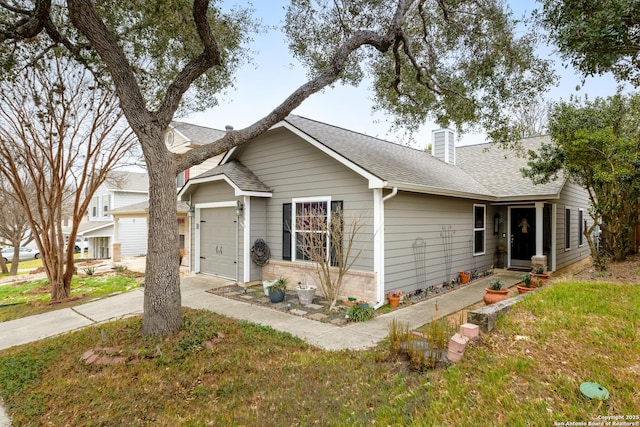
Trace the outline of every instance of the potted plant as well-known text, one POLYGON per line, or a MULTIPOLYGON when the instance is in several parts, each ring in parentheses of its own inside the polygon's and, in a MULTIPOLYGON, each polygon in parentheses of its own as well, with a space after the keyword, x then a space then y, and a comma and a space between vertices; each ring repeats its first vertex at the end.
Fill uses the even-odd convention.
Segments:
POLYGON ((357 298, 353 297, 348 297, 348 298, 343 300, 342 302, 345 306, 350 307, 351 307, 357 304, 357 298))
POLYGON ((296 290, 301 305, 307 305, 312 304, 315 293, 317 287, 313 285, 303 285, 299 281, 296 290))
POLYGON ((459 271, 460 283, 463 284, 467 284, 469 281, 471 276, 471 272, 469 271, 459 271))
POLYGON ((271 303, 278 303, 284 301, 285 293, 287 286, 287 278, 279 278, 275 283, 268 287, 268 292, 271 303))
POLYGON ((403 292, 399 290, 396 290, 388 292, 387 293, 386 295, 389 301, 389 305, 392 307, 397 307, 399 303, 402 293, 403 292))
POLYGON ((520 294, 535 290, 537 286, 533 283, 532 278, 530 274, 524 274, 521 278, 521 282, 519 282, 523 284, 518 284, 517 287, 518 291, 520 294))
POLYGON ((263 283, 263 288, 265 296, 269 296, 268 288, 273 285, 278 281, 276 280, 263 280, 262 285, 263 283))
POLYGON ((488 305, 504 300, 508 298, 508 289, 504 289, 504 283, 499 280, 493 280, 490 284, 488 288, 485 288, 486 292, 482 300, 488 305))
POLYGON ((534 279, 538 287, 540 287, 549 282, 550 278, 550 277, 549 273, 545 273, 545 267, 543 266, 537 266, 539 267, 534 267, 532 272, 530 273, 531 275, 534 279))

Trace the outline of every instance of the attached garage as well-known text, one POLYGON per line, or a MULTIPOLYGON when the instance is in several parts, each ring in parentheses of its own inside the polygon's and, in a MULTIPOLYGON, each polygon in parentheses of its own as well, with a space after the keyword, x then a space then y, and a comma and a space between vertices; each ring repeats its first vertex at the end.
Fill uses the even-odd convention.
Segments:
POLYGON ((207 274, 233 279, 236 277, 236 267, 238 250, 237 246, 236 231, 236 222, 235 209, 232 207, 217 207, 213 208, 199 209, 199 218, 196 218, 199 233, 199 255, 200 273, 207 274))

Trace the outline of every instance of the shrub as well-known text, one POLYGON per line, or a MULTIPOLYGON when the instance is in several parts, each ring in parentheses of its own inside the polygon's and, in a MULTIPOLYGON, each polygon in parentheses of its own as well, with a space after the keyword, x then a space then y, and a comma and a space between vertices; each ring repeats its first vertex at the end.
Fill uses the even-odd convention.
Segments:
POLYGON ((371 306, 363 304, 358 304, 348 309, 347 314, 350 320, 356 322, 363 322, 369 320, 375 316, 375 310, 371 306))

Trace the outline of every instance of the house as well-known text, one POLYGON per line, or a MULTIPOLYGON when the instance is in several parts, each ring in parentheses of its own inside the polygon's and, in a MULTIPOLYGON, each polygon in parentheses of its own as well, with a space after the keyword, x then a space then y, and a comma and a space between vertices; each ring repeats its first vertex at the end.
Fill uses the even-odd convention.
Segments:
POLYGON ((112 246, 116 244, 116 250, 123 256, 134 256, 146 254, 146 246, 147 224, 145 218, 130 217, 114 222, 113 211, 148 200, 148 191, 149 181, 146 173, 123 171, 111 171, 103 184, 99 186, 92 197, 87 215, 78 228, 77 237, 82 240, 86 239, 89 258, 110 258, 112 254, 112 246))
MULTIPOLYGON (((225 131, 223 131, 181 122, 173 121, 170 126, 165 138, 165 142, 169 150, 175 153, 184 153, 197 146, 206 144, 214 141, 224 136, 225 131)), ((222 155, 218 155, 209 159, 178 174, 176 182, 178 190, 188 181, 191 176, 196 176, 218 165, 222 155)), ((233 129, 228 126, 228 130, 233 129)))
MULTIPOLYGON (((146 254, 147 242, 147 226, 149 205, 147 192, 143 200, 136 203, 120 206, 110 210, 109 214, 113 221, 114 239, 112 240, 114 261, 118 262, 122 257, 126 257, 146 254), (137 224, 135 231, 130 229, 131 224, 137 224), (135 236, 134 240, 130 236, 135 236)), ((199 145, 209 143, 223 136, 226 132, 181 122, 173 121, 165 137, 165 142, 169 150, 176 153, 183 153, 199 145)), ((179 234, 181 247, 186 249, 187 254, 190 246, 187 217, 190 208, 185 202, 178 202, 177 205, 179 234)), ((201 164, 181 172, 176 177, 177 192, 189 178, 210 169, 218 164, 223 155, 220 155, 209 159, 201 164)), ((184 265, 188 265, 189 257, 187 256, 183 262, 184 265)))
MULTIPOLYGON (((454 279, 460 270, 485 270, 500 263, 509 268, 528 267, 534 262, 556 270, 588 256, 589 250, 581 233, 588 204, 587 192, 565 178, 543 185, 534 185, 519 172, 527 160, 487 145, 455 147, 453 131, 447 130, 434 131, 432 153, 418 150, 291 114, 261 136, 229 151, 215 168, 191 178, 179 192, 179 199, 189 204, 193 211, 190 223, 192 272, 231 278, 242 283, 286 275, 292 283, 317 281, 313 265, 305 260, 300 245, 302 233, 308 233, 302 213, 309 207, 321 207, 325 213, 341 207, 346 219, 357 218, 364 223, 355 245, 362 253, 345 279, 344 294, 382 305, 385 292, 393 289, 408 292, 454 279), (269 246, 270 260, 264 267, 252 262, 252 248, 260 238, 269 246), (498 250, 504 244, 505 252, 498 250)), ((545 138, 531 138, 523 141, 525 148, 536 149, 545 138)))

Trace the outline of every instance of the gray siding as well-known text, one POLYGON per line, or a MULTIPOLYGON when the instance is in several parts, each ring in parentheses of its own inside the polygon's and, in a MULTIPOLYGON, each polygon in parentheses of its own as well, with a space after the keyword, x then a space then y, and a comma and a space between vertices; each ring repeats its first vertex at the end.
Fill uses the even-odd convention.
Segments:
POLYGON ((424 270, 427 286, 439 284, 444 281, 456 278, 460 270, 473 270, 484 271, 493 264, 498 237, 493 235, 493 216, 496 212, 493 207, 482 202, 474 202, 486 206, 485 255, 473 255, 473 209, 474 201, 410 193, 399 193, 397 196, 387 201, 385 207, 385 290, 398 289, 410 291, 418 288, 419 278, 418 273, 424 270), (442 236, 443 229, 448 230, 450 225, 452 233, 451 256, 451 264, 448 272, 444 243, 442 236), (424 257, 414 254, 414 243, 421 238, 426 244, 424 257))
MULTIPOLYGON (((266 229, 267 225, 266 215, 267 199, 261 198, 251 198, 251 224, 250 228, 251 234, 249 240, 251 247, 257 239, 260 238, 267 241, 267 233, 266 229)), ((257 280, 262 280, 262 268, 251 262, 250 265, 250 281, 257 280)), ((273 257, 273 252, 271 256, 273 257)))
POLYGON ((326 154, 283 129, 260 137, 239 151, 238 160, 251 170, 264 184, 273 189, 273 197, 266 200, 265 206, 266 224, 266 241, 270 248, 273 259, 282 259, 282 207, 284 203, 290 203, 294 198, 330 196, 332 200, 342 200, 346 219, 345 230, 353 217, 359 218, 367 224, 359 234, 359 248, 363 249, 361 256, 352 268, 356 270, 373 271, 373 192, 368 187, 368 182, 359 175, 331 158, 326 154))
POLYGON ((579 214, 579 210, 583 208, 583 217, 587 222, 587 226, 591 225, 593 221, 589 214, 589 201, 587 191, 572 182, 567 182, 564 187, 557 203, 556 218, 557 229, 556 264, 556 269, 563 268, 590 256, 590 250, 586 238, 583 238, 583 246, 578 246, 579 238, 578 233, 579 227, 578 222, 579 214), (567 208, 571 209, 570 238, 570 249, 566 249, 565 229, 565 213, 567 208))

